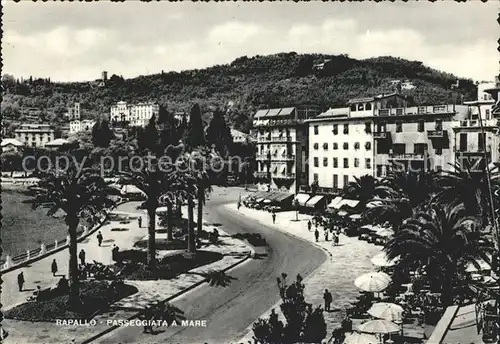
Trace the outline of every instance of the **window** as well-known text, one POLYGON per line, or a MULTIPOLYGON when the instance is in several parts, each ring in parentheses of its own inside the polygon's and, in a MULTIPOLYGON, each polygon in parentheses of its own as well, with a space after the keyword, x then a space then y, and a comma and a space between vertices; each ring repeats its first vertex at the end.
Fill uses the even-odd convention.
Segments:
POLYGON ((357 108, 356 104, 352 104, 354 105, 351 105, 350 109, 352 109, 350 110, 354 112, 358 109, 357 108))
POLYGON ((414 144, 414 154, 425 154, 425 153, 427 150, 427 144, 423 144, 419 143, 420 144, 414 144))
POLYGON ((358 111, 363 111, 364 109, 364 104, 358 104, 358 111))
POLYGON ((326 167, 328 166, 328 158, 323 158, 323 166, 326 167))
POLYGON ((324 150, 328 150, 328 143, 323 143, 323 148, 324 150))
POLYGON ((371 128, 371 124, 370 122, 366 122, 365 125, 365 133, 370 133, 372 132, 371 128))
POLYGON ((344 142, 343 144, 343 148, 344 150, 348 150, 349 149, 348 145, 349 146, 347 142, 344 142))
POLYGON ((376 168, 376 175, 377 177, 381 177, 382 175, 382 165, 377 165, 376 168))
POLYGON ((314 181, 318 181, 318 174, 316 173, 314 173, 313 176, 314 181))
POLYGON ((424 132, 424 124, 425 124, 424 120, 419 120, 417 124, 418 133, 419 132, 424 132))
POLYGON ((372 104, 370 103, 366 103, 365 108, 365 110, 372 110, 372 104))
POLYGON ((337 135, 338 133, 338 124, 334 124, 333 126, 333 130, 332 131, 334 135, 337 135))
POLYGON ((370 158, 366 158, 365 161, 365 165, 366 169, 371 169, 371 160, 370 158))
POLYGON ((396 121, 396 132, 402 132, 402 122, 400 121, 396 121))
POLYGON ((344 126, 343 133, 345 134, 349 134, 349 126, 348 124, 344 124, 344 126))
POLYGON ((442 125, 442 121, 443 120, 440 119, 436 120, 435 125, 435 130, 440 131, 444 130, 443 129, 442 125))
POLYGON ((334 189, 338 189, 338 175, 334 174, 333 177, 333 187, 334 189))
POLYGON ((355 168, 359 167, 359 158, 354 158, 354 167, 357 167, 355 168))
POLYGON ((485 149, 485 134, 483 133, 478 133, 478 147, 479 151, 484 151, 485 149))
POLYGON ((333 150, 337 150, 338 148, 338 143, 336 142, 334 143, 333 144, 333 150))
POLYGON ((335 158, 334 156, 333 161, 333 166, 334 168, 338 168, 338 158, 335 158))
POLYGON ((461 133, 460 136, 460 140, 459 149, 462 153, 463 152, 467 151, 467 133, 461 133))
POLYGON ((359 142, 355 142, 354 145, 354 149, 359 149, 360 147, 360 143, 359 142))
POLYGON ((318 150, 319 144, 318 143, 314 143, 313 147, 315 149, 313 150, 318 150))
POLYGON ((319 161, 318 157, 314 157, 314 167, 319 167, 319 161))
POLYGON ((490 119, 490 109, 486 109, 485 111, 485 115, 486 119, 490 119))
POLYGON ((406 152, 406 144, 402 143, 403 144, 397 143, 399 144, 393 144, 393 153, 396 154, 405 154, 406 152))
POLYGON ((347 186, 349 183, 349 177, 348 175, 344 175, 343 179, 344 183, 344 186, 347 186))
POLYGON ((371 142, 366 142, 365 144, 365 148, 367 151, 371 150, 371 142))
POLYGON ((344 158, 343 161, 343 167, 345 168, 349 168, 349 163, 348 158, 344 158))
POLYGON ((440 165, 436 165, 436 172, 442 172, 442 166, 440 165))
POLYGON ((316 124, 314 127, 314 135, 318 135, 318 127, 316 124))

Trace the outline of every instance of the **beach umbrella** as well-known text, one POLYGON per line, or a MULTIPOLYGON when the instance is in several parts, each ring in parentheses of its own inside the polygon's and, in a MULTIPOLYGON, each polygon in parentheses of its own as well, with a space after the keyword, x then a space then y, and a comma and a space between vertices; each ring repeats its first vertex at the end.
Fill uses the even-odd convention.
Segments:
POLYGON ((385 273, 381 272, 372 272, 361 275, 357 278, 354 283, 356 287, 363 291, 369 292, 373 292, 377 293, 383 291, 389 284, 391 280, 390 276, 385 273))
POLYGON ((379 254, 378 254, 371 259, 372 264, 379 267, 391 267, 395 265, 399 259, 399 257, 397 257, 391 260, 388 259, 387 255, 383 252, 379 254))
POLYGON ((381 302, 379 303, 374 303, 367 313, 372 316, 376 318, 387 320, 393 322, 402 322, 402 315, 403 311, 404 311, 402 307, 396 304, 392 303, 381 302))
POLYGON ((353 332, 354 333, 347 334, 345 339, 343 343, 346 344, 376 344, 380 343, 376 336, 370 334, 353 332))
POLYGON ((387 320, 381 319, 375 319, 377 320, 372 320, 364 323, 358 326, 358 331, 367 333, 380 334, 384 334, 395 333, 400 331, 400 327, 392 322, 387 320))
POLYGON ((265 204, 270 204, 271 202, 271 200, 267 199, 262 202, 265 204))

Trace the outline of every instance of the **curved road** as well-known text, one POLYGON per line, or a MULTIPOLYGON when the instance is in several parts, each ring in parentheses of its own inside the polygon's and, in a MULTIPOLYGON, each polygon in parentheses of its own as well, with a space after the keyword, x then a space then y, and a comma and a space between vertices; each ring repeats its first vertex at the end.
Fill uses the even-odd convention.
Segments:
POLYGON ((213 287, 203 284, 173 301, 172 304, 184 311, 186 318, 192 320, 207 320, 207 327, 180 327, 162 328, 160 333, 154 335, 142 333, 142 327, 122 327, 95 341, 97 343, 171 343, 194 344, 202 343, 219 344, 230 343, 246 334, 246 329, 260 316, 274 306, 279 299, 276 279, 283 271, 293 278, 299 273, 304 277, 310 274, 326 260, 326 253, 304 241, 254 222, 234 212, 224 209, 223 205, 229 202, 235 202, 240 190, 215 188, 206 206, 205 219, 209 222, 222 224, 224 231, 230 234, 243 233, 259 233, 266 239, 268 247, 255 247, 256 253, 263 255, 262 259, 250 259, 230 271, 228 275, 236 279, 228 287, 213 287))

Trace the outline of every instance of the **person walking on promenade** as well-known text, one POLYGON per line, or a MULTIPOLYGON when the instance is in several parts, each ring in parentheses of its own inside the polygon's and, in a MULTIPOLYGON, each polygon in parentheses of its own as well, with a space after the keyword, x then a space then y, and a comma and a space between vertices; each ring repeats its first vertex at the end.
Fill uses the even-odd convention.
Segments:
POLYGON ((312 225, 311 221, 309 220, 307 225, 308 227, 308 231, 311 231, 312 225))
POLYGON ((98 245, 100 247, 103 241, 103 237, 101 231, 99 231, 97 235, 98 245))
POLYGON ((145 321, 144 326, 143 333, 153 333, 152 321, 153 319, 154 313, 154 309, 153 311, 152 307, 147 307, 144 313, 143 318, 142 320, 145 321))
POLYGON ((86 254, 87 253, 83 250, 85 249, 81 249, 80 254, 79 252, 79 257, 81 264, 81 265, 85 266, 86 254))
POLYGON ((114 244, 112 250, 112 259, 116 261, 117 259, 117 255, 119 251, 119 247, 114 244))
POLYGON ((273 224, 275 224, 276 218, 276 214, 273 210, 272 214, 273 224))
POLYGON ((327 243, 328 239, 328 231, 326 230, 324 232, 325 240, 327 243))
POLYGON ((138 224, 139 228, 142 228, 142 218, 140 215, 138 218, 138 224))
POLYGON ((23 289, 23 288, 25 281, 23 271, 21 271, 17 276, 17 280, 20 293, 23 289))
POLYGON ((336 247, 339 243, 339 234, 337 234, 336 236, 335 234, 334 241, 336 247))
POLYGON ((319 238, 319 232, 317 228, 316 228, 314 233, 315 235, 316 242, 318 242, 319 238))
POLYGON ((57 272, 58 270, 58 266, 56 260, 57 259, 53 259, 51 266, 51 271, 54 277, 57 272))
POLYGON ((331 311, 331 307, 330 307, 332 300, 332 296, 328 289, 325 289, 324 296, 323 294, 325 309, 325 311, 329 312, 331 311))

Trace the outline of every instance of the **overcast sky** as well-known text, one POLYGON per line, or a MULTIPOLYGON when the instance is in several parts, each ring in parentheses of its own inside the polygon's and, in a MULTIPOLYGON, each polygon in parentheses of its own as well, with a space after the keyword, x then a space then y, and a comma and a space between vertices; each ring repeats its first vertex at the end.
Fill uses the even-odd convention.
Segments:
POLYGON ((4 15, 2 49, 4 64, 3 72, 18 76, 50 77, 60 81, 91 80, 99 78, 102 70, 127 77, 173 70, 178 71, 227 63, 242 55, 252 56, 282 52, 347 54, 356 58, 390 55, 421 61, 432 67, 476 80, 492 80, 499 70, 499 56, 496 42, 500 36, 500 28, 496 21, 499 7, 497 2, 491 1, 485 4, 477 0, 462 3, 446 2, 390 3, 271 3, 141 3, 135 0, 124 3, 105 3, 34 2, 16 3, 2 0, 4 15))

